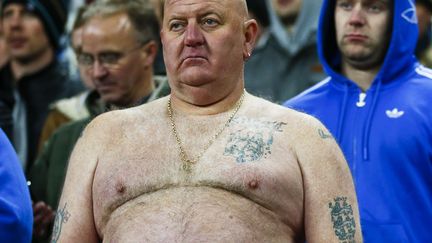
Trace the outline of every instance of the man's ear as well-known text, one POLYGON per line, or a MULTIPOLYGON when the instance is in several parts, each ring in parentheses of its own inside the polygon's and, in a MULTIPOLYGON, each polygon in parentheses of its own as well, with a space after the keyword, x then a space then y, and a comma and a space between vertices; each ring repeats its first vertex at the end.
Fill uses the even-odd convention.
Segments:
POLYGON ((258 25, 256 21, 257 20, 251 19, 244 22, 244 47, 243 56, 245 61, 250 57, 255 45, 255 42, 257 37, 258 31, 258 25))
POLYGON ((152 40, 146 44, 140 49, 143 62, 145 67, 153 66, 154 61, 156 57, 158 49, 158 46, 154 40, 152 40))

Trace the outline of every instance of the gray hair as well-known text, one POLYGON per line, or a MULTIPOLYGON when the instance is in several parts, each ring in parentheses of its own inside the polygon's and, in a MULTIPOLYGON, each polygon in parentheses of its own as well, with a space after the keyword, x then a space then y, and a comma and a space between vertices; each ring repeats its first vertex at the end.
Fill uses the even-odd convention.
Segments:
POLYGON ((160 37, 159 33, 160 29, 158 20, 155 13, 155 10, 149 0, 97 0, 88 6, 88 7, 83 14, 83 22, 86 23, 95 17, 108 17, 120 13, 125 13, 131 22, 137 34, 137 41, 143 44, 151 40, 157 41, 155 43, 160 43, 160 37))

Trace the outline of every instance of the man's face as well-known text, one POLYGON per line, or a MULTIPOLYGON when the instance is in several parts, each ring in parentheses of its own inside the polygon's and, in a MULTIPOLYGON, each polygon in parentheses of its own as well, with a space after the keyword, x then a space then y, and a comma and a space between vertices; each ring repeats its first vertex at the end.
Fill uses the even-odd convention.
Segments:
POLYGON ((390 27, 392 11, 390 0, 337 0, 336 3, 335 13, 336 33, 338 45, 343 57, 344 61, 359 68, 364 69, 375 68, 381 64, 386 53, 390 36, 390 27))
POLYGON ((243 69, 244 61, 252 47, 249 42, 254 42, 256 32, 246 34, 250 24, 256 27, 255 20, 245 23, 247 12, 243 7, 243 0, 168 0, 165 5, 165 11, 161 35, 163 46, 165 63, 172 89, 181 89, 186 86, 196 88, 212 86, 215 92, 226 92, 238 84, 243 78, 243 69))
POLYGON ((52 49, 47 35, 40 19, 31 12, 30 12, 21 4, 16 4, 12 3, 7 5, 3 10, 2 19, 3 17, 3 29, 5 38, 9 48, 10 58, 23 61, 32 61, 52 49))
POLYGON ((145 79, 144 74, 151 64, 148 61, 144 49, 149 46, 138 42, 136 37, 136 33, 126 14, 121 13, 107 17, 95 17, 88 22, 83 28, 82 37, 82 51, 79 58, 81 67, 85 69, 87 73, 91 78, 96 89, 105 102, 119 106, 130 106, 142 98, 141 89, 153 81, 145 79), (82 64, 87 60, 86 66, 82 64))
POLYGON ((272 0, 272 5, 274 10, 278 16, 282 19, 290 19, 296 16, 299 12, 302 4, 302 0, 272 0))

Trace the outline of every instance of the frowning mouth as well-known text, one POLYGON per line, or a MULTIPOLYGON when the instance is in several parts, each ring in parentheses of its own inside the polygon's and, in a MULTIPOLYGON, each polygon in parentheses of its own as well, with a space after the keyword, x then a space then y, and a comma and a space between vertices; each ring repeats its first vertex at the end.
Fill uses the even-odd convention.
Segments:
POLYGON ((207 58, 203 56, 195 55, 190 55, 192 56, 187 56, 182 59, 181 63, 184 64, 194 65, 195 64, 201 64, 206 61, 207 61, 207 58))
POLYGON ((183 58, 183 61, 190 59, 201 59, 208 60, 203 56, 196 55, 193 55, 189 56, 185 56, 187 57, 183 58))
POLYGON ((367 40, 369 38, 365 35, 359 34, 348 34, 344 36, 347 41, 354 42, 363 42, 367 40))

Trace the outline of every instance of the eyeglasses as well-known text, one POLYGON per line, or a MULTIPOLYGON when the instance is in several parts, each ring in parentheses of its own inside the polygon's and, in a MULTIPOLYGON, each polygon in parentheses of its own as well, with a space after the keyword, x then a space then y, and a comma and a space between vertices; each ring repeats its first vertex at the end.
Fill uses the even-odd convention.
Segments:
POLYGON ((125 52, 107 51, 99 54, 95 57, 92 55, 87 53, 83 53, 81 48, 81 52, 77 54, 77 59, 78 63, 84 67, 84 68, 89 70, 89 69, 93 68, 95 62, 98 61, 100 65, 108 69, 114 69, 118 66, 122 59, 128 55, 129 54, 141 48, 148 43, 147 41, 147 43, 143 43, 134 48, 131 49, 125 52))

